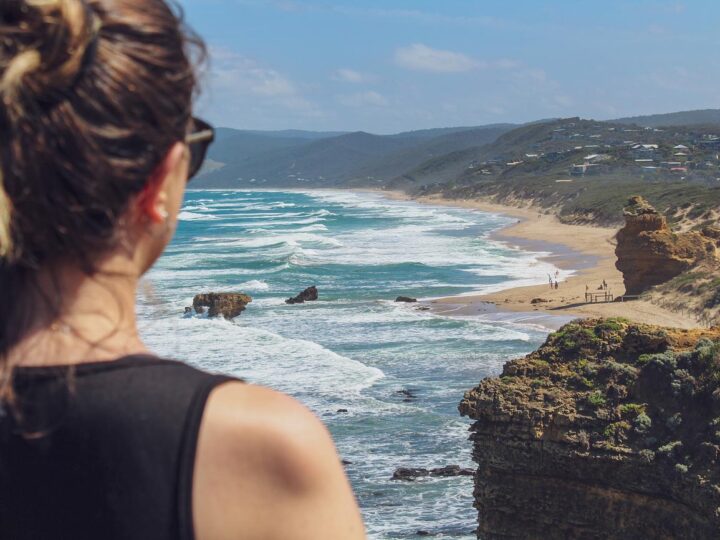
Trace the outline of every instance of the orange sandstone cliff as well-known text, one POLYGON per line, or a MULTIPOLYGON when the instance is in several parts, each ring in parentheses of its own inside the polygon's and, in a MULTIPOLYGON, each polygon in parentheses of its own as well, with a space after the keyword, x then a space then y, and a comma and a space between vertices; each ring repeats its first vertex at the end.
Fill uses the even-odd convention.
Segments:
POLYGON ((618 260, 615 266, 623 273, 627 295, 637 295, 672 279, 689 270, 705 260, 716 258, 717 239, 698 232, 675 233, 669 228, 666 218, 655 210, 644 198, 638 196, 632 198, 625 210, 626 225, 618 232, 616 253, 618 260))

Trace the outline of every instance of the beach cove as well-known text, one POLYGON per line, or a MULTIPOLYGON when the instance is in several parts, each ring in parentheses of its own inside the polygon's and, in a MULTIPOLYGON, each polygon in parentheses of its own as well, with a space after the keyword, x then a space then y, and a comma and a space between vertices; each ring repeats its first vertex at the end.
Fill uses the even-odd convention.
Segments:
POLYGON ((161 355, 182 359, 204 369, 238 376, 292 394, 321 417, 333 434, 362 508, 370 539, 415 538, 419 530, 451 538, 474 538, 477 515, 473 508, 472 477, 426 478, 411 482, 391 481, 395 469, 402 467, 472 467, 467 420, 458 416, 457 407, 465 391, 484 378, 498 375, 504 363, 537 349, 552 329, 578 316, 573 312, 534 309, 522 299, 547 292, 547 275, 559 271, 560 295, 570 281, 597 265, 599 255, 539 242, 506 237, 531 220, 521 222, 505 208, 464 208, 439 201, 389 200, 387 194, 340 191, 225 191, 188 192, 176 239, 143 284, 138 313, 145 341, 161 355), (254 297, 246 312, 232 322, 183 313, 196 294, 206 292, 244 292, 254 297), (318 285, 321 300, 300 306, 287 306, 284 301, 311 285, 318 285), (506 309, 505 298, 519 290, 516 310, 506 309), (394 301, 400 295, 422 299, 418 304, 401 304, 394 301))
MULTIPOLYGON (((603 281, 607 284, 607 290, 616 299, 625 293, 622 275, 615 266, 615 238, 618 228, 563 223, 553 214, 528 206, 512 206, 480 200, 455 200, 435 196, 412 199, 402 192, 388 192, 388 198, 403 200, 408 199, 431 205, 445 205, 504 215, 515 219, 515 223, 492 233, 489 237, 521 250, 547 253, 540 259, 568 272, 567 277, 560 280, 558 289, 550 288, 547 284, 515 287, 489 294, 471 294, 430 300, 430 304, 437 313, 452 316, 464 316, 481 315, 496 311, 535 314, 544 314, 574 318, 622 317, 641 323, 688 329, 698 327, 698 321, 692 316, 665 309, 646 300, 634 300, 630 302, 586 302, 586 293, 601 294, 603 281)), ((545 323, 557 326, 560 319, 544 319, 545 323)))

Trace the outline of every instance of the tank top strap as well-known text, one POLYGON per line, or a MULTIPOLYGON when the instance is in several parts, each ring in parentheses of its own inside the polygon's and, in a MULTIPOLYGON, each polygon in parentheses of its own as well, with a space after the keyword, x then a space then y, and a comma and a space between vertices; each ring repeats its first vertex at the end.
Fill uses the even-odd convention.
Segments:
POLYGON ((223 384, 230 382, 244 382, 239 379, 220 375, 214 375, 206 378, 196 389, 188 408, 180 449, 178 477, 178 516, 179 540, 195 540, 195 535, 193 519, 193 480, 197 450, 202 422, 208 399, 213 390, 223 384))

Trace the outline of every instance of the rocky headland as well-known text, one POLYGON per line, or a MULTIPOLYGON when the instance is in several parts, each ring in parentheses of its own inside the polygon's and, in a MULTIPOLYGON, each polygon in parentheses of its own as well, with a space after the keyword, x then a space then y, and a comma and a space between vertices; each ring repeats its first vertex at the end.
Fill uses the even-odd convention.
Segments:
POLYGON ((458 410, 475 421, 472 427, 473 457, 478 464, 474 494, 479 516, 478 537, 486 539, 529 538, 717 538, 720 526, 720 330, 680 330, 633 324, 621 319, 573 322, 551 336, 537 352, 506 364, 500 377, 487 379, 466 394, 458 410))
POLYGON ((715 260, 720 233, 717 229, 708 227, 702 230, 676 233, 669 227, 666 217, 660 213, 641 196, 631 198, 625 210, 625 226, 617 233, 617 268, 623 275, 627 295, 638 295, 656 286, 667 282, 707 260, 715 260))

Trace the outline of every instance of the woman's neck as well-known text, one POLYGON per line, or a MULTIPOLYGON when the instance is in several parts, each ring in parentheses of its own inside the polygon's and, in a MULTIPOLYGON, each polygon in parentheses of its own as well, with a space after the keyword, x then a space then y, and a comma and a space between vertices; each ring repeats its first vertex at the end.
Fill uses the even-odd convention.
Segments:
POLYGON ((36 317, 31 331, 10 353, 10 365, 33 366, 64 364, 77 364, 95 361, 110 361, 123 356, 148 352, 138 334, 135 312, 135 300, 139 277, 131 264, 125 264, 121 258, 111 258, 106 260, 91 277, 74 267, 66 267, 59 271, 45 272, 38 278, 38 292, 31 301, 36 317))

